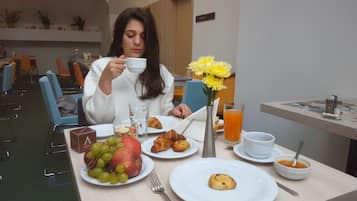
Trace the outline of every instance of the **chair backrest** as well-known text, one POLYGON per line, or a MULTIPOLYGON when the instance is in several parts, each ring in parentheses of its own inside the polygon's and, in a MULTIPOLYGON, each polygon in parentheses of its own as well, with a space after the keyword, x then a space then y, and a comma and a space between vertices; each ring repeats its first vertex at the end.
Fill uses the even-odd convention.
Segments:
POLYGON ((13 73, 13 69, 11 64, 6 64, 5 66, 4 64, 3 70, 2 81, 2 85, 1 90, 3 94, 7 94, 7 93, 12 87, 13 73))
POLYGON ((65 75, 69 76, 70 75, 69 71, 64 68, 60 59, 61 58, 56 58, 56 62, 58 74, 61 75, 65 75))
POLYGON ((57 105, 57 101, 52 90, 50 83, 47 76, 44 76, 39 79, 39 82, 43 99, 44 100, 47 112, 50 118, 50 120, 53 124, 58 125, 78 124, 78 119, 77 115, 73 115, 65 116, 62 117, 57 105))
POLYGON ((39 79, 39 82, 43 99, 45 103, 46 109, 51 121, 51 122, 55 123, 60 121, 60 118, 61 116, 57 106, 57 102, 55 96, 53 92, 49 81, 47 76, 44 76, 39 79))
POLYGON ((29 73, 32 69, 33 68, 31 64, 31 61, 29 56, 24 55, 20 57, 20 71, 23 73, 29 73))
POLYGON ((63 93, 61 88, 57 77, 55 73, 50 70, 49 69, 46 73, 47 76, 49 81, 54 94, 56 99, 59 97, 63 96, 63 93))
POLYGON ((80 65, 77 63, 73 63, 74 72, 76 81, 79 87, 82 88, 83 88, 84 84, 84 78, 80 68, 80 65))
POLYGON ((186 81, 185 85, 184 92, 182 99, 182 103, 184 103, 189 106, 192 112, 194 112, 196 111, 207 104, 207 98, 203 91, 203 89, 204 85, 201 80, 188 80, 190 81, 186 81))

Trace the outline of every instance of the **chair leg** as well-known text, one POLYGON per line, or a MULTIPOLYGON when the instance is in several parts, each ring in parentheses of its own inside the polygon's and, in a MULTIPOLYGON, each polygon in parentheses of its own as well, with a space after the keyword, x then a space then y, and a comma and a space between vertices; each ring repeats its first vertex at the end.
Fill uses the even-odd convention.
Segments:
MULTIPOLYGON (((9 114, 7 110, 5 111, 1 110, 3 111, 0 111, 5 113, 4 115, 0 117, 0 121, 6 120, 4 121, 10 121, 14 120, 18 118, 18 115, 16 114, 9 114)), ((14 142, 16 141, 16 137, 15 134, 12 133, 11 138, 9 139, 1 139, 1 142, 8 143, 14 142)), ((10 132, 14 130, 12 128, 12 124, 11 122, 8 124, 10 128, 10 132)))
POLYGON ((62 175, 63 174, 71 172, 69 171, 71 170, 56 171, 50 171, 50 172, 45 168, 44 167, 43 175, 46 177, 50 177, 58 175, 62 175))

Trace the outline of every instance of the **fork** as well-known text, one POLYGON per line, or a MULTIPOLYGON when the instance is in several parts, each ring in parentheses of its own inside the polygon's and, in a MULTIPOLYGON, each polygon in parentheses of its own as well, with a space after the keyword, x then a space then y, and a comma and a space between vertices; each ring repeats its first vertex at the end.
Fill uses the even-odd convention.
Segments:
POLYGON ((164 197, 166 201, 171 201, 170 197, 166 194, 164 187, 160 181, 156 173, 153 172, 150 177, 150 181, 152 186, 152 191, 156 193, 158 193, 164 197))

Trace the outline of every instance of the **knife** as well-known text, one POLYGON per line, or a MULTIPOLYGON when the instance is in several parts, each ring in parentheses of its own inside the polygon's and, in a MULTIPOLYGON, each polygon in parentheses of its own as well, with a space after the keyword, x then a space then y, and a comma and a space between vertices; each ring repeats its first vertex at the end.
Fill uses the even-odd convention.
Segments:
POLYGON ((181 134, 184 135, 185 132, 189 126, 190 126, 194 119, 192 117, 189 122, 183 130, 181 134))
POLYGON ((284 185, 278 182, 276 182, 278 186, 279 187, 289 193, 294 196, 299 196, 299 194, 295 191, 284 185))

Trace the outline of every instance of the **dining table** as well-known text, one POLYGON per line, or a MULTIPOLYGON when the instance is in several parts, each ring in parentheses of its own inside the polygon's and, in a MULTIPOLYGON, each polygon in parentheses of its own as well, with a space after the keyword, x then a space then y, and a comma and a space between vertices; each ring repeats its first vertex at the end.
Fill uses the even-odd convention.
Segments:
MULTIPOLYGON (((294 196, 283 190, 279 187, 277 193, 275 200, 279 201, 300 200, 314 200, 314 201, 331 199, 357 190, 357 178, 321 163, 305 156, 300 156, 310 161, 312 169, 310 176, 303 180, 288 180, 278 175, 275 171, 272 163, 261 163, 253 162, 241 158, 232 151, 232 149, 228 148, 224 140, 223 134, 217 134, 215 142, 216 158, 226 159, 232 162, 240 162, 249 164, 261 170, 274 180, 298 192, 299 196, 294 196)), ((79 153, 71 149, 70 132, 71 129, 65 129, 64 133, 68 151, 74 183, 77 191, 79 200, 86 201, 108 201, 125 200, 140 201, 144 200, 149 201, 165 200, 160 196, 162 195, 152 192, 149 176, 130 184, 118 186, 102 186, 87 182, 80 176, 81 168, 85 167, 83 158, 85 153, 79 153)), ((154 165, 153 171, 156 172, 159 178, 163 184, 168 195, 173 200, 182 200, 174 191, 170 185, 169 179, 174 169, 188 162, 202 159, 202 153, 203 141, 197 141, 198 151, 191 155, 184 158, 172 159, 163 159, 152 157, 154 165)), ((277 144, 274 147, 280 149, 284 154, 293 155, 293 151, 277 144)), ((204 123, 193 121, 191 126, 196 124, 204 129, 204 123)), ((237 187, 240 188, 241 183, 237 180, 237 187)), ((223 196, 220 200, 226 200, 223 196)), ((192 180, 198 179, 193 177, 192 180)))
POLYGON ((343 97, 339 99, 337 107, 341 113, 337 119, 331 118, 327 118, 323 115, 326 107, 325 100, 310 99, 269 102, 263 103, 261 105, 261 111, 273 115, 293 121, 315 128, 323 130, 333 134, 343 136, 350 139, 350 143, 349 152, 347 157, 346 172, 354 176, 357 176, 357 100, 353 98, 347 98, 343 97))

